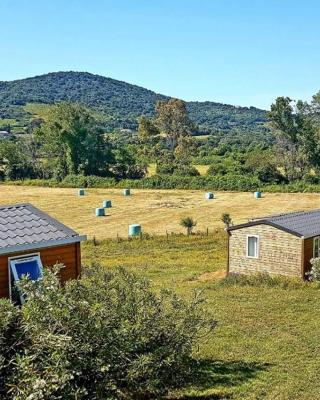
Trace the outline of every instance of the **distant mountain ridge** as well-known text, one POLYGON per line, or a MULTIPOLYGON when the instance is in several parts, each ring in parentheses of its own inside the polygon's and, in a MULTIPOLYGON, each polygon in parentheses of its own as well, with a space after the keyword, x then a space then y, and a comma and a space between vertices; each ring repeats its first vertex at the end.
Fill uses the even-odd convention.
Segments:
MULTIPOLYGON (((137 118, 142 115, 153 116, 155 103, 159 100, 169 99, 169 97, 135 85, 86 72, 70 72, 55 72, 24 79, 9 81, 0 81, 0 119, 10 118, 17 119, 17 115, 26 119, 23 108, 28 103, 52 104, 59 101, 80 102, 100 112, 104 117, 104 123, 107 129, 122 128, 136 129, 137 125, 137 118)), ((198 126, 201 134, 229 133, 246 134, 260 134, 266 131, 265 125, 266 121, 266 111, 253 107, 238 107, 207 101, 209 102, 187 102, 191 118, 198 126)))

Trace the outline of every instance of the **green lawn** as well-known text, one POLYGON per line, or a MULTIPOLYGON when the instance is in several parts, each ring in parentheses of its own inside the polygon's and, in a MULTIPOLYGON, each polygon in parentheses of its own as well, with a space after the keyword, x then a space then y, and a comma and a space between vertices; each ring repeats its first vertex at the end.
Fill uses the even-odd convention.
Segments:
POLYGON ((83 246, 83 263, 87 264, 96 261, 106 268, 111 268, 121 265, 152 280, 155 290, 164 287, 174 288, 181 296, 190 296, 194 290, 202 290, 207 301, 208 313, 212 313, 218 322, 218 327, 212 335, 199 341, 195 356, 199 361, 199 373, 186 389, 178 393, 172 393, 169 399, 282 399, 298 400, 319 399, 320 381, 318 377, 320 365, 320 290, 316 286, 298 281, 279 279, 270 282, 251 278, 248 282, 226 283, 221 277, 225 268, 226 243, 224 231, 219 231, 213 236, 196 236, 188 238, 183 236, 158 237, 147 240, 119 241, 113 240, 100 242, 95 247, 91 241, 83 246))

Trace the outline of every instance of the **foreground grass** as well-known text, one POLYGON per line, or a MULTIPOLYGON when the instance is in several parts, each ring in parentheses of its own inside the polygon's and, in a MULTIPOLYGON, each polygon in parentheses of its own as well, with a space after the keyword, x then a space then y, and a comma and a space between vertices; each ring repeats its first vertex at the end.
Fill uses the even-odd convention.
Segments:
POLYGON ((83 246, 83 263, 100 262, 106 269, 121 265, 152 280, 155 288, 173 288, 183 296, 191 296, 194 290, 202 290, 207 301, 208 313, 212 313, 218 321, 218 327, 213 335, 200 340, 194 356, 199 360, 198 371, 190 385, 182 391, 171 394, 170 399, 282 399, 319 399, 320 381, 318 377, 320 362, 320 290, 316 287, 302 282, 282 279, 248 279, 235 282, 222 279, 225 266, 226 242, 224 233, 220 231, 213 235, 188 237, 176 235, 152 238, 148 240, 118 241, 101 241, 95 247, 91 241, 83 246))

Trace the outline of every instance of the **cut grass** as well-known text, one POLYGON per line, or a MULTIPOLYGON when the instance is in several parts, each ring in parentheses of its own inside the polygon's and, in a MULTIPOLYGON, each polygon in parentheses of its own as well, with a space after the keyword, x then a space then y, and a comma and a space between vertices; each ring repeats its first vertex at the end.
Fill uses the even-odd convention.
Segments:
POLYGON ((206 174, 210 166, 208 165, 203 165, 197 164, 193 166, 197 169, 201 176, 207 175, 206 174))
POLYGON ((171 393, 169 399, 252 399, 310 400, 319 398, 320 384, 318 373, 320 362, 320 316, 319 312, 320 292, 316 286, 296 280, 281 279, 249 278, 237 280, 221 280, 216 277, 222 276, 225 269, 226 245, 225 235, 222 230, 213 235, 185 237, 180 235, 169 235, 168 242, 166 237, 155 237, 148 240, 102 241, 95 247, 91 241, 83 245, 83 261, 88 264, 93 261, 99 262, 104 268, 123 266, 136 273, 151 279, 156 290, 163 288, 173 288, 183 297, 191 296, 194 290, 202 290, 207 301, 208 313, 212 313, 218 322, 218 327, 213 334, 200 340, 194 356, 199 360, 198 370, 189 386, 178 392, 171 393))
POLYGON ((129 224, 137 223, 142 224, 143 232, 151 234, 164 235, 166 231, 178 233, 186 231, 179 225, 181 218, 190 216, 197 221, 196 230, 204 232, 208 227, 210 232, 223 227, 220 220, 222 213, 229 213, 235 223, 245 222, 250 218, 271 214, 304 209, 320 208, 320 195, 315 193, 298 193, 294 194, 280 193, 265 193, 262 199, 254 199, 252 194, 241 192, 237 193, 219 192, 215 193, 216 199, 207 201, 204 197, 204 191, 198 190, 132 190, 132 196, 124 197, 121 189, 86 189, 87 195, 83 197, 77 197, 77 189, 63 188, 50 188, 26 186, 10 186, 0 185, 0 205, 26 202, 30 202, 82 234, 86 234, 92 238, 94 234, 98 239, 107 238, 114 238, 118 234, 122 237, 127 237, 129 224), (94 211, 96 207, 101 207, 102 200, 111 199, 114 207, 107 209, 107 217, 95 217, 94 211))
MULTIPOLYGON (((197 169, 201 176, 206 175, 207 172, 209 168, 209 165, 203 165, 197 164, 193 166, 197 169)), ((156 175, 156 164, 154 163, 152 163, 148 165, 148 169, 147 174, 148 177, 152 177, 152 176, 156 175)))

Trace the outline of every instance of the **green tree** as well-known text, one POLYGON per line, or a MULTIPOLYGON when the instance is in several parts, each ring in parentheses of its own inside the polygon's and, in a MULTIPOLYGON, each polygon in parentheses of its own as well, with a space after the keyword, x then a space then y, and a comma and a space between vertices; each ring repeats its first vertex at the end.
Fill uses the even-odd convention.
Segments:
POLYGON ((107 172, 107 168, 112 158, 110 148, 103 132, 97 128, 95 119, 89 110, 82 105, 69 103, 59 103, 50 109, 47 120, 40 127, 36 132, 42 146, 43 156, 49 160, 49 166, 54 169, 54 175, 58 178, 62 178, 69 174, 98 175, 105 175, 107 172))
POLYGON ((3 166, 4 174, 7 179, 13 179, 33 178, 37 176, 37 172, 35 169, 35 165, 33 160, 30 156, 27 146, 27 139, 23 139, 15 141, 4 140, 0 142, 0 162, 3 166))
POLYGON ((225 226, 225 228, 229 228, 232 224, 232 220, 230 214, 228 213, 223 213, 221 217, 221 220, 225 226))
POLYGON ((306 158, 301 147, 301 134, 305 125, 304 117, 298 108, 293 108, 292 101, 289 97, 278 97, 275 103, 271 105, 271 109, 269 113, 269 117, 272 125, 276 130, 277 136, 277 146, 279 155, 278 160, 282 162, 287 176, 290 181, 302 177, 306 166, 306 158))
POLYGON ((179 224, 187 229, 187 234, 188 236, 192 234, 193 227, 194 228, 197 224, 197 222, 191 217, 184 217, 186 218, 182 218, 179 224))
POLYGON ((143 116, 139 118, 138 123, 138 135, 139 139, 143 142, 147 142, 151 139, 159 135, 159 130, 155 125, 152 120, 144 116, 143 116))
POLYGON ((161 133, 166 137, 168 146, 171 151, 172 151, 176 148, 179 137, 191 135, 191 134, 195 129, 194 125, 190 119, 188 113, 185 102, 181 100, 177 99, 171 99, 167 101, 159 101, 156 105, 156 123, 161 133))
POLYGON ((146 175, 147 171, 147 164, 138 160, 136 152, 136 149, 130 146, 123 146, 114 150, 114 160, 111 170, 115 177, 119 179, 137 179, 142 178, 146 175))

